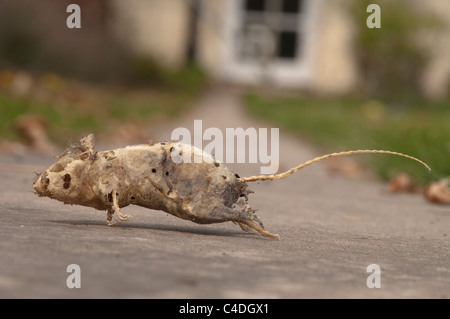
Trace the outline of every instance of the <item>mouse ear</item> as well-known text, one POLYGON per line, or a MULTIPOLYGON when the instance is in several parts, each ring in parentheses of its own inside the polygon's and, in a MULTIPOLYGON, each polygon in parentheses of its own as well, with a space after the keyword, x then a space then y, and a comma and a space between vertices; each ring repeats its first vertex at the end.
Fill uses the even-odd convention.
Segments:
POLYGON ((92 133, 88 135, 80 139, 80 140, 77 144, 72 146, 69 152, 71 154, 80 154, 81 158, 81 159, 94 158, 96 153, 94 149, 94 145, 95 141, 94 134, 93 135, 92 133))
POLYGON ((80 154, 87 154, 87 156, 82 156, 85 158, 91 158, 95 157, 96 151, 95 153, 94 147, 95 141, 94 134, 90 134, 82 138, 75 144, 70 144, 68 148, 62 153, 58 156, 56 157, 58 160, 66 156, 70 156, 80 154))
POLYGON ((93 133, 90 133, 90 134, 80 139, 78 148, 82 151, 89 151, 94 152, 94 150, 95 138, 93 133))

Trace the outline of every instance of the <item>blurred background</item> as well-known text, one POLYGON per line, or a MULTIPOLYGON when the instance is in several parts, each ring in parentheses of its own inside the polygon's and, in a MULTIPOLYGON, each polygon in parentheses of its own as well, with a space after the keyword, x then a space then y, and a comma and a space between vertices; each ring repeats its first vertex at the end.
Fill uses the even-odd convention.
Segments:
POLYGON ((341 0, 21 0, 2 0, 0 4, 0 152, 21 152, 28 149, 48 153, 85 133, 94 132, 100 137, 128 141, 142 139, 141 128, 182 116, 193 107, 198 96, 219 85, 239 88, 247 113, 272 122, 273 126, 292 131, 325 151, 377 148, 403 152, 422 159, 432 167, 431 174, 413 162, 388 156, 362 163, 371 167, 382 179, 391 179, 406 170, 412 183, 423 185, 450 175, 450 2, 446 0, 418 1, 414 0, 376 1, 341 0), (381 28, 368 29, 366 22, 369 15, 366 10, 369 3, 378 3, 381 9, 381 28), (72 2, 81 7, 81 28, 68 29, 66 22, 71 13, 65 11, 72 2))

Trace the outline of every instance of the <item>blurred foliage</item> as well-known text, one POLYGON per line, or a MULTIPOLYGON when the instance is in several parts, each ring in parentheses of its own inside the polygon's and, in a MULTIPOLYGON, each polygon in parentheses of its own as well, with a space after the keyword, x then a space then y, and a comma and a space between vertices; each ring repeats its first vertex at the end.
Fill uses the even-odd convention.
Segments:
POLYGON ((161 73, 161 84, 155 87, 108 84, 94 84, 63 77, 53 73, 31 74, 24 71, 0 70, 0 137, 11 140, 20 140, 21 136, 15 126, 22 115, 29 114, 36 114, 47 124, 49 136, 54 142, 65 145, 70 137, 77 136, 90 132, 107 134, 119 125, 132 124, 136 131, 155 121, 176 116, 187 110, 204 83, 203 73, 196 67, 189 66, 176 71, 165 71, 161 73))
POLYGON ((12 65, 19 67, 28 67, 39 54, 40 52, 40 43, 37 38, 37 36, 33 34, 32 30, 29 30, 15 23, 11 23, 12 27, 10 28, 0 28, 0 60, 4 63, 8 62, 12 65))
POLYGON ((108 28, 105 16, 107 15, 107 0, 81 0, 77 2, 83 6, 83 20, 82 29, 74 30, 66 27, 66 9, 70 1, 66 0, 44 0, 40 1, 26 0, 19 1, 0 1, 0 69, 26 69, 30 71, 46 72, 48 71, 60 74, 66 77, 76 77, 80 79, 94 81, 108 81, 120 79, 129 66, 129 54, 120 45, 108 28))
POLYGON ((420 42, 420 32, 438 28, 442 25, 435 16, 420 10, 420 5, 412 6, 411 1, 403 0, 383 0, 371 1, 351 0, 349 4, 350 13, 356 25, 356 51, 360 66, 365 80, 361 87, 367 94, 386 99, 399 101, 406 97, 413 95, 421 96, 420 78, 429 58, 427 51, 420 42), (370 13, 365 12, 369 3, 379 4, 381 11, 381 28, 367 28, 366 21, 370 13))
POLYGON ((107 132, 116 125, 125 125, 131 123, 136 127, 143 126, 162 117, 171 117, 179 114, 188 107, 205 82, 205 75, 196 65, 187 65, 174 70, 167 70, 150 56, 137 56, 118 40, 111 26, 112 14, 110 0, 76 0, 82 8, 82 29, 70 29, 66 27, 66 7, 74 1, 66 0, 22 0, 20 1, 0 1, 0 138, 17 140, 21 138, 15 126, 21 116, 27 114, 35 114, 47 123, 48 132, 52 140, 61 144, 66 144, 69 137, 90 132, 107 132))
POLYGON ((357 159, 366 159, 365 163, 376 171, 381 178, 386 179, 391 178, 399 172, 404 171, 411 175, 415 180, 423 184, 450 175, 449 159, 450 155, 450 102, 431 102, 425 105, 418 99, 407 107, 399 107, 393 108, 378 100, 369 100, 361 98, 324 99, 311 97, 276 98, 250 94, 245 97, 245 108, 255 115, 272 122, 276 125, 298 133, 308 140, 323 147, 328 151, 340 151, 354 149, 381 149, 401 152, 418 158, 429 164, 432 170, 430 174, 421 164, 401 157, 389 155, 376 155, 358 156, 357 159))
POLYGON ((194 64, 190 64, 180 68, 172 70, 166 69, 160 66, 154 59, 149 56, 140 56, 130 59, 130 66, 128 74, 126 76, 126 82, 136 86, 152 86, 175 90, 180 90, 184 93, 195 93, 201 85, 205 82, 206 76, 200 67, 194 64))
POLYGON ((40 73, 51 72, 66 78, 74 78, 95 83, 110 83, 133 87, 170 87, 174 89, 192 90, 198 87, 199 81, 203 81, 203 75, 197 66, 181 67, 175 70, 165 70, 160 63, 149 55, 137 55, 118 39, 111 26, 112 15, 109 0, 78 0, 77 2, 82 8, 82 29, 70 29, 66 27, 66 6, 74 1, 66 0, 23 0, 5 2, 0 1, 0 69, 25 70, 32 73, 40 73))
POLYGON ((401 171, 405 171, 422 185, 450 175, 450 167, 448 163, 450 156, 450 101, 427 101, 421 90, 421 76, 429 60, 428 51, 420 37, 430 32, 440 29, 442 24, 434 15, 420 10, 420 5, 414 6, 408 0, 382 0, 372 1, 350 0, 348 8, 356 26, 355 48, 363 79, 357 91, 358 95, 336 98, 325 98, 310 96, 283 98, 270 96, 270 94, 250 94, 245 97, 246 109, 253 114, 268 120, 281 127, 296 132, 316 144, 326 149, 325 152, 358 149, 382 149, 405 153, 425 161, 432 169, 431 173, 418 163, 401 157, 389 155, 376 155, 358 156, 383 179, 391 178, 401 171), (371 13, 366 12, 367 6, 373 2, 381 7, 381 28, 368 29, 366 22, 371 13))

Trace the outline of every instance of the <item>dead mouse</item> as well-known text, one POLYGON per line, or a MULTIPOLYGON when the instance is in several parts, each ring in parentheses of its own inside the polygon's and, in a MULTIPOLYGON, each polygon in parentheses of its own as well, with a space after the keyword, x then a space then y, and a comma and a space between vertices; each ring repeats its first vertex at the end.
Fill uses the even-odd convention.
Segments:
POLYGON ((118 222, 112 218, 115 212, 120 221, 127 221, 132 217, 121 213, 119 209, 132 204, 166 212, 183 219, 190 220, 199 224, 207 224, 231 221, 239 225, 244 231, 256 233, 272 239, 279 239, 278 235, 267 232, 253 208, 247 204, 249 191, 247 182, 282 179, 311 164, 327 158, 362 153, 382 153, 402 156, 418 161, 429 169, 425 163, 413 157, 395 152, 379 150, 360 150, 329 154, 313 159, 280 174, 241 177, 221 163, 215 162, 210 155, 197 148, 174 142, 135 145, 113 150, 97 152, 94 149, 94 135, 90 134, 58 156, 57 161, 42 173, 39 173, 33 187, 38 196, 56 199, 65 203, 81 205, 107 211, 107 225, 113 225, 118 222), (184 147, 190 147, 192 157, 200 155, 210 160, 200 163, 178 163, 172 159, 172 154, 184 151, 184 147))

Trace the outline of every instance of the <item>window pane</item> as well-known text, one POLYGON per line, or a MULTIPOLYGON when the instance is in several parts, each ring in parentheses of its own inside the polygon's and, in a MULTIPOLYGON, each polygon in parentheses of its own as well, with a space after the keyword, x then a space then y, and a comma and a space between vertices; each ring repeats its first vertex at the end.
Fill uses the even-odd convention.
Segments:
POLYGON ((278 38, 278 57, 283 58, 291 59, 296 58, 297 54, 297 32, 285 31, 283 31, 279 33, 278 38))
POLYGON ((250 11, 264 11, 265 7, 265 0, 245 0, 244 5, 245 10, 250 11))
POLYGON ((282 11, 285 13, 299 13, 301 10, 301 0, 283 0, 282 7, 282 11))

